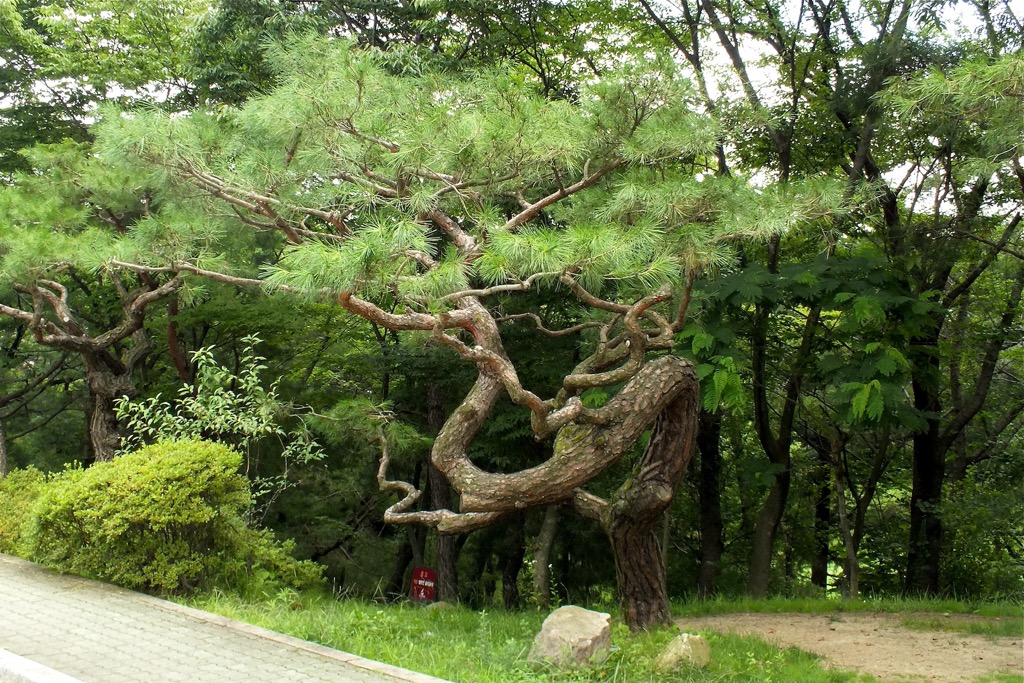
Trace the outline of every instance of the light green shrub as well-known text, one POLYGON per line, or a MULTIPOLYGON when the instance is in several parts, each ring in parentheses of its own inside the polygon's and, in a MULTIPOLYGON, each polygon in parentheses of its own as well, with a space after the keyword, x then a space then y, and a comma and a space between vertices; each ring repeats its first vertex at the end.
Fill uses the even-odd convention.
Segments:
POLYGON ((30 558, 66 572, 109 581, 126 587, 159 592, 185 592, 198 588, 224 587, 245 592, 307 586, 318 581, 320 568, 309 562, 299 562, 288 555, 288 547, 274 540, 269 532, 248 528, 243 520, 252 503, 247 479, 237 473, 243 456, 223 445, 200 441, 161 442, 83 470, 71 470, 59 476, 48 485, 34 507, 27 534, 27 548, 30 558))
POLYGON ((10 471, 5 477, 0 477, 0 553, 21 554, 21 541, 32 507, 46 485, 46 475, 35 468, 10 471))

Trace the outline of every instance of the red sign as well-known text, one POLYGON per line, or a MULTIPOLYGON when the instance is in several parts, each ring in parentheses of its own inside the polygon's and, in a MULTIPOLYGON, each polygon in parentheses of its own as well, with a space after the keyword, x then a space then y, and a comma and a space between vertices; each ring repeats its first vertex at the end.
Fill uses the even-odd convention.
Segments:
POLYGON ((411 587, 411 599, 419 601, 430 602, 434 601, 435 597, 436 573, 434 569, 418 567, 413 569, 411 587))

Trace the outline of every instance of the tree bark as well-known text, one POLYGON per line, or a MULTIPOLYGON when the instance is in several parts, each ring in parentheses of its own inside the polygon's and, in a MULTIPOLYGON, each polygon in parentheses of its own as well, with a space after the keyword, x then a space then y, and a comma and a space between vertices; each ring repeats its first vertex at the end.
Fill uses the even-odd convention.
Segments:
POLYGON ((658 535, 658 524, 671 503, 675 492, 684 477, 693 453, 698 426, 699 386, 692 366, 687 365, 690 381, 658 416, 652 431, 650 440, 634 476, 619 489, 604 512, 605 529, 613 549, 621 610, 624 620, 633 631, 671 624, 671 617, 666 578, 658 535))
POLYGON ((817 493, 815 504, 815 520, 814 525, 815 553, 811 566, 811 584, 827 591, 828 587, 828 567, 831 553, 829 540, 831 529, 831 500, 832 488, 829 475, 832 463, 825 458, 823 453, 816 449, 818 456, 818 467, 815 474, 817 493))
POLYGON ((700 561, 697 580, 697 594, 699 599, 708 599, 715 595, 717 578, 719 574, 721 557, 724 549, 723 538, 723 523, 721 503, 721 470, 722 466, 720 437, 721 433, 722 410, 712 412, 701 410, 699 420, 697 443, 700 456, 700 482, 699 495, 701 532, 700 561))
POLYGON ((89 437, 93 462, 106 462, 112 460, 120 443, 120 437, 115 409, 115 399, 114 395, 94 393, 90 393, 91 408, 89 415, 88 433, 89 437))
POLYGON ((779 465, 786 468, 775 474, 766 502, 759 511, 755 523, 752 541, 750 572, 748 577, 747 592, 751 597, 762 598, 767 595, 771 578, 771 567, 777 533, 784 513, 791 481, 790 463, 787 450, 785 459, 779 465))
MULTIPOLYGON (((447 420, 432 449, 432 462, 444 473, 461 497, 460 512, 502 513, 564 501, 576 487, 584 485, 617 461, 663 411, 683 393, 689 393, 696 378, 690 362, 671 356, 662 356, 646 364, 613 399, 600 409, 603 419, 598 423, 570 423, 560 428, 555 439, 553 456, 541 465, 509 474, 487 472, 476 467, 465 454, 469 445, 504 390, 500 380, 482 372, 470 393, 447 420)), ((692 420, 696 422, 696 403, 692 420)))
POLYGON ((535 600, 541 608, 547 608, 551 603, 551 555, 558 527, 559 505, 550 505, 546 509, 539 533, 536 539, 533 557, 534 569, 533 587, 535 600))
POLYGON ((179 336, 177 318, 179 311, 179 303, 178 294, 174 293, 169 299, 168 306, 168 320, 166 334, 168 352, 179 378, 186 383, 192 384, 192 368, 187 356, 182 348, 179 336))
POLYGON ((118 359, 108 348, 101 348, 97 351, 81 354, 84 362, 91 403, 89 414, 88 433, 94 462, 104 462, 112 460, 120 446, 120 433, 115 407, 116 401, 123 397, 132 398, 136 393, 133 378, 135 368, 155 346, 142 327, 131 334, 131 344, 118 359))
POLYGON ((842 434, 833 434, 830 440, 830 452, 834 475, 840 531, 843 539, 846 558, 846 598, 853 600, 857 600, 859 596, 859 565, 856 546, 847 511, 844 477, 843 454, 847 440, 842 434))
POLYGON ((938 390, 939 357, 936 338, 933 343, 922 343, 917 350, 918 362, 912 381, 915 408, 924 416, 927 428, 913 435, 912 488, 910 506, 910 533, 904 589, 907 594, 937 595, 940 587, 940 566, 942 543, 942 524, 940 512, 945 465, 945 454, 940 447, 940 422, 941 406, 938 390))

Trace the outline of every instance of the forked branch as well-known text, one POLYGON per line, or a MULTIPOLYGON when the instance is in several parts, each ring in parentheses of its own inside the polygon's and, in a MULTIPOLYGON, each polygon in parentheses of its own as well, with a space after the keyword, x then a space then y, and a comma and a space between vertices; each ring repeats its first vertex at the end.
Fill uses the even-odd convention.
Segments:
POLYGON ((387 471, 390 463, 389 448, 387 439, 382 428, 377 429, 377 440, 381 450, 380 462, 376 477, 379 489, 383 492, 398 494, 402 498, 384 511, 383 522, 391 524, 418 524, 436 528, 441 534, 464 533, 490 525, 500 517, 502 513, 457 513, 446 509, 423 511, 410 510, 422 496, 422 492, 407 482, 388 479, 387 471))

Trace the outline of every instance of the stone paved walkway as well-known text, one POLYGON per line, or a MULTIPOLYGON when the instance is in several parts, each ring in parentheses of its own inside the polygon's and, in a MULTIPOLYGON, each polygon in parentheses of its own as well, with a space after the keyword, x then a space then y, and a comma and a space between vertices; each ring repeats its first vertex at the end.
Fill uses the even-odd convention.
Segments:
POLYGON ((201 611, 85 579, 62 575, 24 561, 0 554, 0 681, 81 681, 85 683, 149 683, 177 681, 221 683, 277 683, 286 681, 356 683, 445 683, 439 679, 383 664, 201 611), (56 672, 48 678, 35 671, 46 667, 56 672), (18 663, 27 664, 19 675, 18 663))

